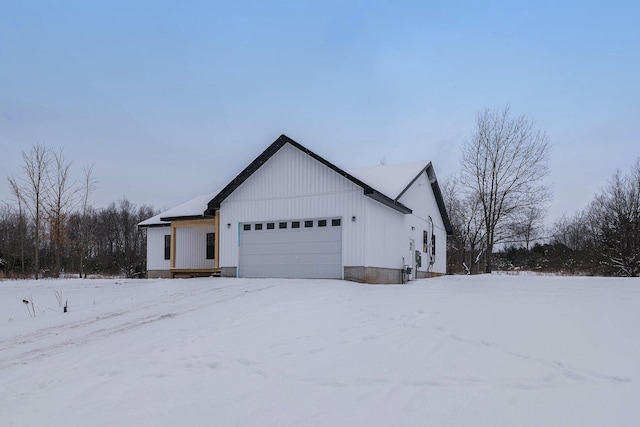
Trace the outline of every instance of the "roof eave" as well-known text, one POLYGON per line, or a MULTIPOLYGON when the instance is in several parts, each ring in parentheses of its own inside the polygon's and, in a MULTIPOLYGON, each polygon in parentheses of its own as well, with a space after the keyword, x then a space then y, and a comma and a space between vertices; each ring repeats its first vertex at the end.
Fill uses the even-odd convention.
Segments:
POLYGON ((171 222, 172 221, 189 220, 206 219, 205 215, 189 215, 187 216, 183 216, 165 217, 161 217, 160 220, 165 221, 171 222))
POLYGON ((412 213, 412 210, 387 196, 379 192, 342 169, 283 134, 256 158, 219 193, 208 203, 208 207, 205 213, 208 214, 215 210, 220 208, 220 204, 234 191, 287 143, 300 150, 329 168, 335 172, 349 180, 360 187, 364 189, 364 194, 402 213, 412 213))
POLYGON ((412 210, 401 203, 393 200, 383 194, 378 192, 374 190, 368 193, 365 189, 364 195, 368 197, 381 203, 395 210, 404 214, 411 214, 412 210))
POLYGON ((156 224, 137 224, 137 227, 140 228, 152 228, 169 227, 170 225, 170 223, 166 223, 162 224, 154 223, 156 224))
POLYGON ((443 196, 438 183, 437 179, 435 179, 435 174, 432 167, 432 172, 434 178, 431 183, 432 190, 434 194, 445 228, 446 232, 449 236, 453 234, 453 230, 451 222, 447 212, 446 207, 443 196))

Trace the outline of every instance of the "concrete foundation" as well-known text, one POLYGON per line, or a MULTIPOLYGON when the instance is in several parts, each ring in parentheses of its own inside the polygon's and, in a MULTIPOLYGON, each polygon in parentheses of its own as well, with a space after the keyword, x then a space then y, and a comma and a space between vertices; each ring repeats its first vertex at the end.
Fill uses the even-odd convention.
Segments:
POLYGON ((381 268, 375 267, 349 266, 344 266, 344 279, 347 280, 371 284, 402 284, 402 270, 400 269, 381 268))
POLYGON ((429 272, 417 271, 416 273, 417 279, 430 278, 439 277, 445 275, 441 273, 429 272))
POLYGON ((220 276, 223 277, 237 277, 237 267, 220 267, 220 276))
POLYGON ((170 270, 148 270, 147 273, 147 278, 151 279, 160 278, 172 278, 172 276, 170 270))
MULTIPOLYGON (((402 270, 396 269, 372 267, 354 266, 346 266, 344 269, 344 279, 346 280, 370 284, 402 284, 402 270)), ((172 278, 172 272, 169 270, 148 270, 147 275, 148 279, 163 278, 172 278)), ((237 267, 220 267, 220 277, 237 277, 237 267)), ((444 275, 440 273, 427 272, 417 271, 416 275, 418 279, 437 277, 444 275)))

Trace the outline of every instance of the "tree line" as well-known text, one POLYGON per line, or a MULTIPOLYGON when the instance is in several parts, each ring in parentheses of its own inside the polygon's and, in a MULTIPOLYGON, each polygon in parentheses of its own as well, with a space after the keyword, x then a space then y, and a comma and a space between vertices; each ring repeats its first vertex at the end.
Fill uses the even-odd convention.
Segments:
MULTIPOLYGON (((544 181, 549 172, 548 162, 550 147, 547 136, 523 115, 514 117, 508 104, 504 109, 486 110, 477 113, 475 128, 462 150, 461 170, 443 185, 442 191, 454 234, 448 238, 447 265, 448 272, 470 274, 501 269, 522 268, 580 274, 640 276, 640 158, 628 174, 617 172, 586 208, 572 216, 564 216, 549 230, 544 227, 546 206, 550 199, 550 192, 544 181)), ((153 208, 146 206, 137 207, 126 198, 101 209, 95 209, 90 202, 96 184, 91 167, 83 169, 83 179, 75 182, 71 177, 71 162, 67 160, 62 150, 54 151, 42 145, 36 145, 22 155, 21 174, 6 177, 15 200, 0 205, 0 275, 7 277, 38 277, 43 274, 57 278, 62 273, 74 273, 84 277, 88 273, 142 276, 146 273, 146 231, 137 227, 137 223, 156 214, 153 208)))
POLYGON ((41 144, 32 147, 29 152, 22 152, 22 163, 19 174, 6 177, 14 200, 0 204, 0 277, 58 277, 62 274, 75 274, 83 278, 90 274, 124 275, 128 277, 143 276, 146 271, 146 231, 138 228, 137 223, 156 214, 153 208, 146 206, 138 207, 126 198, 99 209, 93 207, 91 197, 96 185, 92 166, 83 169, 83 179, 74 181, 71 174, 71 163, 65 156, 63 150, 54 151, 41 144))
POLYGON ((640 157, 626 174, 618 171, 610 178, 607 184, 593 199, 587 207, 571 216, 564 216, 554 223, 552 242, 567 248, 569 256, 563 267, 568 271, 591 274, 635 277, 640 276, 640 157))
POLYGON ((475 130, 462 148, 461 171, 443 184, 443 195, 454 233, 448 240, 448 272, 472 274, 482 271, 489 272, 496 268, 503 269, 519 268, 581 274, 629 276, 640 276, 640 158, 627 175, 618 171, 585 209, 571 216, 564 216, 549 229, 544 226, 546 206, 550 199, 549 189, 543 182, 549 172, 548 161, 550 147, 545 133, 535 128, 532 122, 524 116, 513 117, 508 105, 503 109, 478 112, 475 130), (495 246, 502 249, 494 253, 495 246))

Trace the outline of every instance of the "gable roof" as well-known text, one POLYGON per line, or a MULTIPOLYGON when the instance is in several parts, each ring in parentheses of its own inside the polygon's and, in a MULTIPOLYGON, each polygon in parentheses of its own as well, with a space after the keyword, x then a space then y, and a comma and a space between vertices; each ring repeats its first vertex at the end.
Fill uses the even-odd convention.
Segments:
POLYGON ((204 194, 197 197, 139 223, 138 227, 148 227, 169 226, 171 221, 179 219, 181 220, 201 218, 204 217, 204 213, 207 208, 207 202, 218 193, 217 190, 216 192, 204 194))
POLYGON ((303 152, 326 166, 355 184, 363 188, 365 195, 393 209, 405 214, 412 213, 412 210, 396 200, 391 198, 326 160, 320 156, 314 153, 290 138, 283 134, 278 138, 237 176, 218 194, 208 203, 208 214, 212 214, 214 210, 219 209, 222 202, 234 191, 285 145, 288 144, 303 152))
POLYGON ((447 234, 451 235, 453 231, 451 223, 447 213, 443 197, 431 162, 423 160, 407 163, 375 166, 350 170, 350 173, 363 181, 367 182, 380 191, 394 198, 395 201, 399 200, 402 196, 421 175, 422 173, 426 173, 432 188, 447 234))
POLYGON ((221 191, 204 194, 146 220, 139 223, 139 227, 147 227, 168 226, 172 220, 180 220, 201 218, 212 215, 224 200, 286 144, 290 144, 362 188, 365 195, 406 215, 413 211, 398 201, 400 198, 419 177, 423 173, 427 173, 447 234, 452 235, 452 226, 446 210, 443 197, 431 162, 421 161, 399 164, 353 169, 348 172, 336 166, 283 134, 252 162, 221 191))
POLYGON ((423 160, 414 162, 398 164, 382 165, 348 170, 350 174, 367 183, 381 192, 397 200, 404 191, 415 181, 416 177, 426 170, 429 163, 428 161, 423 160))

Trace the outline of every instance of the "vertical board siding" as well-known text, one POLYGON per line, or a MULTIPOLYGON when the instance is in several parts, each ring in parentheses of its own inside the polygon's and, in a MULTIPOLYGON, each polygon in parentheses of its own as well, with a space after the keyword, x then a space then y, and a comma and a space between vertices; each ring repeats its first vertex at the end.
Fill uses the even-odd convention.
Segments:
POLYGON ((369 267, 375 267, 399 269, 403 267, 403 263, 402 256, 407 261, 409 252, 408 248, 409 242, 409 238, 405 223, 406 215, 391 209, 371 199, 367 199, 367 206, 366 235, 366 258, 364 266, 369 267))
POLYGON ((233 193, 225 200, 229 202, 283 199, 287 198, 341 193, 340 192, 362 189, 303 152, 289 145, 284 145, 268 162, 269 166, 260 168, 233 193))
POLYGON ((170 270, 170 260, 164 260, 164 235, 171 235, 170 227, 166 227, 151 227, 147 228, 147 270, 170 270))
MULTIPOLYGON (((411 233, 416 242, 416 249, 422 250, 423 234, 423 230, 428 230, 430 240, 431 236, 431 224, 429 217, 433 220, 433 229, 436 236, 436 251, 435 262, 430 271, 446 274, 446 246, 447 236, 443 221, 438 208, 436 200, 426 173, 423 173, 403 195, 398 201, 412 208, 413 214, 407 216, 408 228, 413 226, 417 229, 411 233)), ((431 254, 423 254, 422 268, 417 269, 421 271, 429 271, 429 262, 431 254)))
MULTIPOLYGON (((215 226, 202 226, 198 227, 182 227, 176 228, 176 263, 175 268, 180 269, 195 269, 214 268, 215 264, 215 259, 206 259, 206 234, 215 232, 215 226)), ((215 248, 216 257, 220 248, 215 248)))
POLYGON ((343 265, 364 265, 364 227, 363 192, 361 188, 296 148, 287 145, 281 149, 268 161, 268 165, 259 169, 237 189, 221 204, 220 215, 220 245, 226 249, 220 254, 220 266, 238 266, 239 254, 239 236, 238 223, 251 222, 265 220, 291 220, 324 217, 342 218, 343 230, 343 265), (355 222, 351 220, 352 216, 357 217, 355 222))

